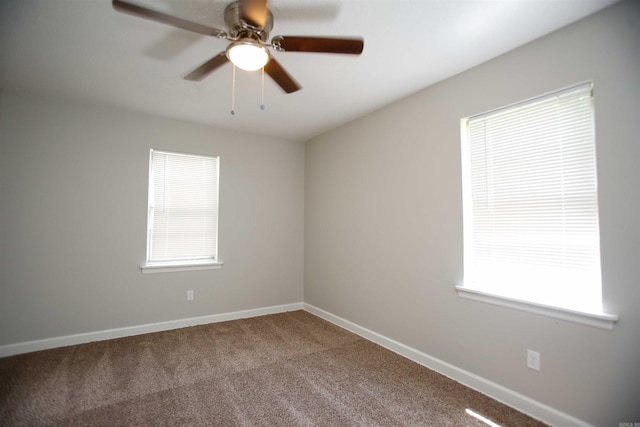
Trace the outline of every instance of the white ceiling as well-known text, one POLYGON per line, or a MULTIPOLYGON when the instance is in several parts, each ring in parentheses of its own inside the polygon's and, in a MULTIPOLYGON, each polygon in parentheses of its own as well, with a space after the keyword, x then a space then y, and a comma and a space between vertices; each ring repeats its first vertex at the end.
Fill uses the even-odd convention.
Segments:
MULTIPOLYGON (((266 109, 261 111, 261 73, 237 71, 235 115, 231 115, 232 67, 229 63, 201 82, 186 81, 182 77, 225 48, 227 41, 188 32, 114 11, 109 0, 0 0, 0 87, 25 89, 68 98, 105 104, 198 123, 303 141, 488 60, 613 4, 616 0, 301 0, 271 0, 269 4, 275 23, 270 35, 361 36, 366 40, 362 56, 288 52, 272 53, 282 65, 304 88, 288 96, 266 76, 264 93, 266 109)), ((134 0, 141 5, 225 30, 223 14, 226 0, 134 0)))

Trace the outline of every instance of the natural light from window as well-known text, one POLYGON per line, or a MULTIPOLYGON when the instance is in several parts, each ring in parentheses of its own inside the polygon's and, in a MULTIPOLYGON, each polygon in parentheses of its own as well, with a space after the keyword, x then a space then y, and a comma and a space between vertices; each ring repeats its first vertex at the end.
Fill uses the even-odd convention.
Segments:
POLYGON ((501 427, 500 425, 479 414, 468 408, 464 410, 466 411, 464 412, 476 419, 492 427, 501 427))
POLYGON ((584 84, 462 120, 462 139, 464 226, 464 288, 522 301, 590 313, 602 313, 600 256, 595 138, 592 84, 584 84))
POLYGON ((147 260, 142 272, 176 271, 174 267, 219 267, 220 263, 217 252, 218 236, 218 197, 219 157, 150 150, 150 161, 147 249, 147 260))

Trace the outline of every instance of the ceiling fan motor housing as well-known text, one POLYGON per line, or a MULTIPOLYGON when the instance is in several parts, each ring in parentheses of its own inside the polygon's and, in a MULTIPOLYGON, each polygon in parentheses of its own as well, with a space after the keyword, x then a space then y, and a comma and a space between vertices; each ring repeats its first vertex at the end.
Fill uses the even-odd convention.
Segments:
POLYGON ((241 17, 241 7, 240 3, 236 1, 228 5, 225 9, 225 22, 229 29, 229 36, 233 39, 250 38, 258 40, 264 43, 268 41, 270 31, 273 27, 273 14, 268 9, 267 11, 265 23, 262 27, 256 27, 244 21, 241 17))

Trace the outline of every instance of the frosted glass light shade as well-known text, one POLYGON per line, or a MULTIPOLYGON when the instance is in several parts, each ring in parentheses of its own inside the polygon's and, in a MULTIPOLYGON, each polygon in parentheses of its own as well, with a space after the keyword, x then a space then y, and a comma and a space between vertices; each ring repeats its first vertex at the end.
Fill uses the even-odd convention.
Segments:
POLYGON ((253 71, 261 68, 269 61, 269 54, 266 48, 250 40, 243 41, 241 40, 230 45, 227 49, 226 54, 229 60, 236 66, 247 71, 253 71))

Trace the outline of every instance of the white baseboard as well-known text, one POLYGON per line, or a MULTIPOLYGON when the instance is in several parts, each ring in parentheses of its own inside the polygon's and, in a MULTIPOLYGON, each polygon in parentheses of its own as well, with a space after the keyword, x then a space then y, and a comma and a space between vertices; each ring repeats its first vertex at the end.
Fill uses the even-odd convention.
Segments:
POLYGON ((175 329, 191 326, 253 317, 303 309, 303 303, 295 303, 212 315, 182 319, 135 326, 84 333, 31 341, 0 346, 0 357, 4 357, 19 354, 66 346, 143 334, 175 329))
POLYGON ((380 345, 462 384, 486 395, 534 418, 553 426, 593 427, 585 422, 493 382, 398 342, 312 305, 303 302, 304 310, 380 345))

